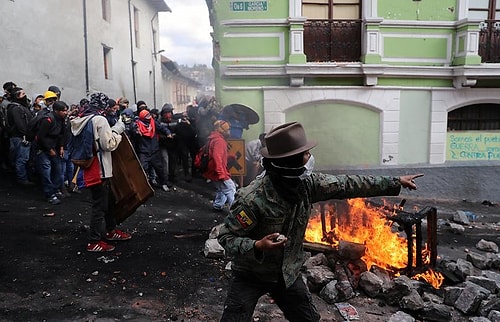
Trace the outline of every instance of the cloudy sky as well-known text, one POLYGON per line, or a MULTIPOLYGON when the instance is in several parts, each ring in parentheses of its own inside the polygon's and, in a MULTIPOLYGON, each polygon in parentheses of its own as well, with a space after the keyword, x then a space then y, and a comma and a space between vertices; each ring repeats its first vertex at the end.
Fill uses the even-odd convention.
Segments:
POLYGON ((212 58, 212 45, 210 33, 213 32, 209 22, 208 9, 204 0, 166 0, 167 5, 171 8, 172 12, 159 13, 160 31, 160 49, 166 50, 161 54, 180 64, 191 66, 195 64, 205 64, 210 67, 212 58))

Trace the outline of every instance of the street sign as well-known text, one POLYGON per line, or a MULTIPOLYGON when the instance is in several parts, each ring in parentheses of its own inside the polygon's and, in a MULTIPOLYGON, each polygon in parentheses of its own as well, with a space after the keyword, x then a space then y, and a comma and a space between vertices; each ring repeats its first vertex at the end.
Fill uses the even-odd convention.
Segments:
POLYGON ((234 2, 230 2, 231 7, 231 11, 236 11, 240 12, 245 11, 267 11, 267 1, 232 1, 234 2))
POLYGON ((246 175, 245 150, 245 141, 242 139, 227 139, 228 147, 228 168, 232 176, 242 176, 246 175))

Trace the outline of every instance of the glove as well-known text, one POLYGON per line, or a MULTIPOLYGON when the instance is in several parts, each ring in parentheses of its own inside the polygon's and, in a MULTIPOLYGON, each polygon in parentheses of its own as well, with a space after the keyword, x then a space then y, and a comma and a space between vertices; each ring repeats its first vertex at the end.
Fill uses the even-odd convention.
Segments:
POLYGON ((118 134, 122 134, 123 133, 125 129, 125 125, 121 119, 122 118, 119 118, 115 125, 112 127, 112 131, 118 134))

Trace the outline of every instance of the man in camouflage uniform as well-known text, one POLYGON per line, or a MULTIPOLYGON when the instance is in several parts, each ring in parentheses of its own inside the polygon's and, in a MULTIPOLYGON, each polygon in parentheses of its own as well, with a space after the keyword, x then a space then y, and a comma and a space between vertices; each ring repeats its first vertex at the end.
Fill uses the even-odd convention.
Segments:
POLYGON ((378 176, 338 176, 311 172, 315 161, 309 151, 317 143, 306 139, 305 131, 300 123, 295 122, 282 125, 274 129, 265 137, 266 147, 262 149, 264 173, 246 187, 240 189, 217 239, 225 249, 228 255, 233 256, 233 279, 227 296, 221 321, 252 321, 252 316, 259 298, 267 292, 271 295, 288 320, 300 322, 319 321, 320 317, 313 303, 309 290, 300 277, 300 269, 304 262, 303 240, 313 203, 326 200, 387 195, 398 195, 402 187, 416 190, 414 179, 423 175, 419 174, 398 177, 378 176))

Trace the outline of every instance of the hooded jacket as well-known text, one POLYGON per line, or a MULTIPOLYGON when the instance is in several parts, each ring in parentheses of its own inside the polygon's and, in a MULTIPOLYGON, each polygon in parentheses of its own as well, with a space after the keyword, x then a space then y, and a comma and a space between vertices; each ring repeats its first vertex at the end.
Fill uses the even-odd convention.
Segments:
POLYGON ((207 169, 203 175, 206 178, 215 181, 227 180, 231 178, 230 172, 227 167, 228 155, 227 146, 227 142, 224 137, 220 132, 216 131, 212 131, 209 136, 207 144, 209 145, 209 160, 207 169))
POLYGON ((83 169, 83 176, 80 182, 78 182, 79 187, 88 187, 100 183, 102 178, 112 178, 112 157, 111 152, 117 149, 122 139, 121 133, 123 132, 125 127, 123 122, 120 120, 111 128, 106 118, 101 115, 88 115, 83 117, 77 117, 71 120, 71 133, 76 136, 81 133, 81 132, 89 120, 92 119, 93 130, 97 153, 97 159, 99 163, 99 171, 93 171, 93 166, 87 169, 83 169))

